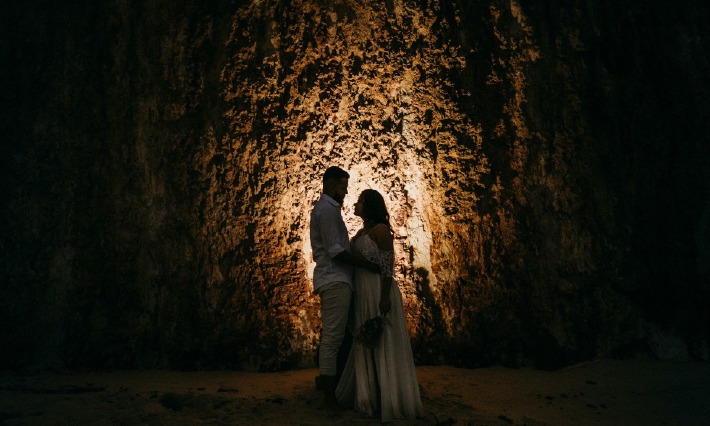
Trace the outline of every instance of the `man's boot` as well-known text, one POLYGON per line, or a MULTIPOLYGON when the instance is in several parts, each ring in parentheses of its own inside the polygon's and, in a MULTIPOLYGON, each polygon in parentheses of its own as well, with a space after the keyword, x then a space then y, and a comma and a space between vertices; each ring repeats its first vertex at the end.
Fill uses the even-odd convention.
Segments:
POLYGON ((342 410, 338 404, 337 399, 335 395, 336 383, 336 376, 320 375, 320 382, 322 389, 324 393, 324 404, 325 408, 332 410, 342 410))

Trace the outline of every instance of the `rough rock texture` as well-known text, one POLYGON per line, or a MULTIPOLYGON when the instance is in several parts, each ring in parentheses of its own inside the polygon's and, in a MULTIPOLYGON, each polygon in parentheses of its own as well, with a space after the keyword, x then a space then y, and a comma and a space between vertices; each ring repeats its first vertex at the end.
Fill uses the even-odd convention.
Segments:
POLYGON ((670 6, 638 1, 515 2, 445 1, 116 1, 99 4, 36 2, 4 7, 3 57, 10 58, 2 72, 8 88, 3 116, 0 357, 2 367, 229 367, 268 370, 312 365, 319 337, 318 299, 311 294, 308 213, 319 193, 321 172, 336 163, 353 174, 344 214, 352 232, 358 228, 351 206, 362 189, 372 187, 385 194, 397 235, 397 281, 404 294, 417 362, 476 366, 497 363, 553 368, 597 356, 628 356, 641 352, 661 357, 706 358, 710 324, 710 186, 708 5, 689 0, 670 6))

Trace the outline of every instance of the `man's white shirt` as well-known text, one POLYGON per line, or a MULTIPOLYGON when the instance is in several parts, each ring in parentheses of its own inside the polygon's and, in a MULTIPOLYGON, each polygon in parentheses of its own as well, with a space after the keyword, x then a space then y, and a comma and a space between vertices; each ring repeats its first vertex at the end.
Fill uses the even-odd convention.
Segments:
POLYGON ((353 266, 332 259, 342 251, 350 251, 350 243, 347 229, 341 215, 341 205, 328 195, 322 194, 311 212, 310 225, 310 236, 313 258, 316 264, 313 277, 314 293, 318 293, 320 287, 331 282, 346 282, 352 287, 353 266))

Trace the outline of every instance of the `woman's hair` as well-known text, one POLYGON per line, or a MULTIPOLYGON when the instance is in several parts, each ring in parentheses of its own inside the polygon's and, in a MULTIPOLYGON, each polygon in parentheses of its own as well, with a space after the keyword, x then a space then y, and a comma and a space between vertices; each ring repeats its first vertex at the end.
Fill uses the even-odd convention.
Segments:
POLYGON ((363 205, 363 219, 366 223, 370 223, 374 224, 379 223, 383 223, 389 227, 391 231, 391 226, 389 221, 390 217, 385 204, 383 197, 378 191, 371 189, 364 189, 361 194, 361 198, 363 205))

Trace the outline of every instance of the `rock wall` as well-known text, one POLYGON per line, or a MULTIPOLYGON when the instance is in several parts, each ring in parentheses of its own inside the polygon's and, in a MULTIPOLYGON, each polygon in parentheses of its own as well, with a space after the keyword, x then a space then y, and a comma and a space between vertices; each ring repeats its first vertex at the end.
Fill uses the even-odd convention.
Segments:
POLYGON ((3 81, 11 82, 3 125, 3 209, 0 361, 5 368, 133 368, 138 367, 279 369, 312 366, 319 337, 319 301, 311 294, 308 213, 319 193, 321 173, 332 163, 348 169, 352 176, 344 214, 351 232, 359 227, 351 207, 362 188, 376 188, 385 195, 396 231, 397 281, 403 292, 417 362, 477 366, 495 363, 552 368, 600 356, 631 356, 640 352, 662 357, 708 358, 710 269, 710 147, 708 137, 707 5, 689 0, 673 7, 645 2, 540 2, 286 1, 134 2, 126 0, 97 5, 37 2, 7 7, 3 52, 13 65, 3 69, 3 81))

